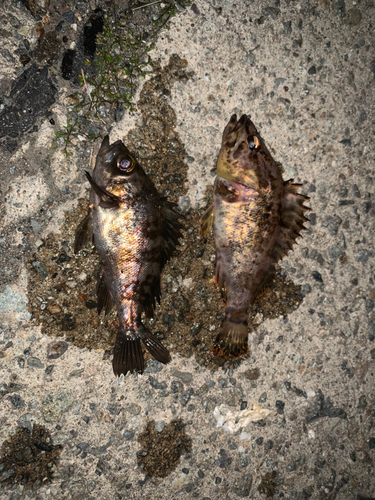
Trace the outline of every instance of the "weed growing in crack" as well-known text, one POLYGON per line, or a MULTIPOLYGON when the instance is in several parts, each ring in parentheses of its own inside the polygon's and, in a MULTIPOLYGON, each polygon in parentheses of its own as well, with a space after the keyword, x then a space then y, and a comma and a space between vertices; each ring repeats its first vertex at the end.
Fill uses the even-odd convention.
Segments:
POLYGON ((67 149, 71 142, 72 137, 76 137, 78 135, 74 131, 76 123, 76 122, 72 123, 72 119, 68 117, 67 121, 67 125, 63 129, 58 131, 55 133, 56 137, 62 139, 64 147, 63 148, 63 152, 65 153, 66 157, 72 156, 72 153, 67 150, 69 149, 67 149))
POLYGON ((59 140, 67 157, 72 154, 68 149, 71 145, 76 145, 81 139, 93 140, 99 136, 103 124, 108 129, 112 120, 119 121, 122 117, 125 111, 135 112, 136 108, 133 101, 140 79, 153 72, 153 61, 148 53, 154 48, 156 40, 161 30, 168 27, 169 20, 176 14, 177 8, 181 6, 181 2, 170 1, 168 2, 153 2, 136 7, 132 9, 133 16, 141 9, 150 9, 151 13, 147 27, 130 17, 120 12, 113 2, 111 15, 108 14, 103 27, 103 32, 97 35, 97 47, 96 56, 93 61, 86 60, 84 65, 92 67, 93 71, 88 72, 82 69, 79 81, 82 87, 79 93, 67 98, 67 105, 72 109, 66 127, 55 133, 59 140))

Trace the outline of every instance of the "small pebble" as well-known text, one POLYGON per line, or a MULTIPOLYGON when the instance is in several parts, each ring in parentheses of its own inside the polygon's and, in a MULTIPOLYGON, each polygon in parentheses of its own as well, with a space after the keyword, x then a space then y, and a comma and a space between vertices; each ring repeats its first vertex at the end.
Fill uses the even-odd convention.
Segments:
POLYGON ((42 279, 46 279, 48 277, 48 273, 44 263, 39 261, 35 261, 31 263, 34 268, 38 273, 42 279))
POLYGON ((273 448, 273 441, 271 440, 267 440, 265 443, 264 448, 267 450, 269 450, 273 448))
POLYGON ((260 374, 260 372, 258 368, 253 368, 255 369, 250 369, 245 371, 244 373, 244 377, 249 380, 256 380, 259 378, 260 374))
POLYGON ((267 401, 267 392, 266 394, 265 392, 261 394, 259 398, 259 403, 263 403, 267 401))
POLYGON ((183 384, 179 381, 172 381, 171 384, 171 393, 174 394, 181 392, 184 388, 183 384))
POLYGON ((279 414, 283 414, 284 412, 285 403, 283 401, 279 400, 277 400, 275 404, 276 404, 277 412, 279 414))
POLYGON ((133 440, 134 436, 134 432, 130 430, 125 430, 123 433, 123 438, 124 436, 125 440, 129 441, 133 440))
POLYGON ((47 358, 50 359, 56 359, 62 356, 67 350, 69 346, 68 342, 62 341, 56 341, 47 345, 47 358))
POLYGON ((321 274, 317 271, 313 271, 312 273, 312 277, 318 282, 321 282, 322 284, 323 280, 321 274))
POLYGON ((36 368, 40 369, 44 368, 44 365, 39 358, 33 357, 29 357, 28 360, 28 367, 36 368))
POLYGON ((166 424, 165 425, 165 421, 161 420, 159 421, 157 421, 154 423, 155 429, 157 432, 162 432, 166 424))
POLYGON ((188 384, 193 380, 193 375, 190 373, 184 372, 174 369, 171 370, 172 375, 180 379, 185 383, 188 384))

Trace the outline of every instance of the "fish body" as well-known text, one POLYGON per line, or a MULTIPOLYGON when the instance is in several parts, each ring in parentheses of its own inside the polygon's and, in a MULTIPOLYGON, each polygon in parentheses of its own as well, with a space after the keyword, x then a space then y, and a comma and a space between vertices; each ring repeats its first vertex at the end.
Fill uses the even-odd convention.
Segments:
POLYGON ((125 374, 129 372, 143 372, 144 362, 141 342, 157 360, 166 363, 170 361, 169 352, 141 322, 142 312, 148 317, 152 317, 156 301, 160 301, 160 275, 163 267, 175 249, 181 236, 179 219, 181 215, 174 210, 174 205, 159 195, 154 185, 134 157, 120 140, 110 145, 106 135, 99 151, 92 177, 86 172, 91 187, 89 212, 76 231, 75 253, 92 237, 99 257, 100 269, 97 292, 98 313, 104 309, 107 314, 115 304, 120 325, 114 348, 113 368, 115 375, 125 374))
POLYGON ((244 114, 239 120, 233 115, 224 131, 221 148, 217 164, 217 175, 214 186, 213 202, 202 218, 201 233, 203 237, 212 226, 216 248, 215 281, 220 290, 225 307, 225 316, 213 347, 214 354, 225 357, 235 357, 248 353, 248 319, 249 309, 263 285, 271 278, 275 270, 274 266, 291 248, 307 220, 303 214, 309 209, 302 204, 309 198, 296 193, 300 185, 287 181, 283 181, 280 170, 268 151, 251 120, 244 114))

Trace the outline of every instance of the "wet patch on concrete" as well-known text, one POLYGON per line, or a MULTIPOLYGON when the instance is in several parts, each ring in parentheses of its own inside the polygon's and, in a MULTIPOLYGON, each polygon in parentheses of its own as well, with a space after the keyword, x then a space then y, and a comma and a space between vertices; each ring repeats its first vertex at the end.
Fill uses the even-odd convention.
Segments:
MULTIPOLYGON (((185 189, 187 178, 187 155, 183 144, 176 130, 176 115, 169 103, 172 86, 177 81, 185 81, 192 76, 186 61, 174 56, 164 68, 158 68, 154 77, 144 85, 138 104, 142 122, 138 128, 130 131, 125 141, 128 148, 135 153, 141 165, 152 179, 160 193, 178 204, 184 215, 184 239, 175 255, 165 267, 161 281, 162 296, 161 305, 156 307, 154 319, 147 321, 149 327, 172 353, 178 353, 186 358, 195 355, 199 364, 215 370, 218 366, 237 366, 240 360, 230 362, 212 356, 211 347, 224 313, 220 295, 213 282, 214 260, 214 246, 211 234, 206 242, 199 239, 200 220, 203 210, 192 210, 185 189)), ((80 348, 112 349, 118 327, 118 320, 114 310, 107 316, 98 316, 96 310, 96 282, 99 266, 95 249, 91 246, 74 256, 73 247, 75 230, 87 211, 88 200, 80 199, 76 208, 67 213, 61 234, 50 234, 40 246, 28 259, 27 266, 29 277, 28 283, 29 309, 36 324, 40 324, 44 333, 58 337, 62 336, 80 348)), ((267 318, 285 317, 296 309, 303 300, 301 288, 279 272, 259 296, 250 315, 250 330, 254 330, 267 318)))
POLYGON ((55 97, 57 90, 55 83, 48 73, 47 67, 41 69, 35 64, 26 69, 13 85, 9 98, 10 102, 0 114, 0 148, 4 151, 10 153, 14 152, 17 148, 19 138, 28 132, 33 132, 37 131, 37 122, 41 117, 45 117, 49 109, 55 101, 55 97))
POLYGON ((38 17, 46 14, 50 5, 50 0, 44 0, 40 1, 34 0, 21 0, 22 2, 25 6, 31 13, 34 17, 38 18, 38 17))
POLYGON ((72 80, 73 85, 77 87, 80 86, 78 75, 81 75, 82 69, 91 76, 96 73, 95 66, 84 65, 86 60, 92 63, 94 60, 97 47, 97 35, 103 32, 104 21, 103 12, 101 9, 96 9, 94 13, 92 13, 84 27, 78 41, 76 50, 69 49, 64 52, 61 64, 61 71, 62 77, 66 80, 72 80))
POLYGON ((276 492, 276 484, 277 472, 275 471, 271 471, 273 472, 268 472, 262 477, 261 482, 257 488, 259 492, 260 493, 266 496, 266 498, 273 498, 276 492))
POLYGON ((143 432, 139 436, 138 441, 142 448, 137 453, 137 463, 146 476, 153 477, 166 477, 176 468, 179 462, 181 455, 191 452, 191 440, 185 432, 185 425, 183 421, 179 419, 173 421, 168 424, 161 430, 155 421, 149 420, 143 432))
POLYGON ((30 425, 18 428, 13 436, 9 436, 2 444, 0 454, 0 484, 9 484, 20 483, 27 489, 35 489, 51 481, 58 458, 61 453, 61 445, 54 446, 50 433, 43 425, 29 423, 30 425))

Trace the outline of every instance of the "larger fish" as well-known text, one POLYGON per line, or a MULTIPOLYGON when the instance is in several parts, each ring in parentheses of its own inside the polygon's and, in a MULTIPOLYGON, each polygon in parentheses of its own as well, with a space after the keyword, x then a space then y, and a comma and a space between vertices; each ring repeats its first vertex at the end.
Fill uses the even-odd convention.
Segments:
POLYGON ((225 316, 213 347, 213 354, 225 357, 235 357, 245 354, 248 349, 248 319, 249 309, 261 287, 274 273, 274 266, 291 248, 307 220, 304 215, 308 208, 302 204, 309 198, 297 193, 300 184, 293 184, 291 180, 284 182, 279 169, 250 119, 244 114, 239 120, 233 114, 223 133, 222 144, 217 163, 217 176, 214 187, 213 203, 203 215, 201 227, 201 237, 213 226, 216 250, 215 283, 219 286, 225 307, 225 316))
POLYGON ((115 304, 120 325, 114 348, 113 367, 115 375, 125 374, 129 372, 144 372, 144 361, 141 341, 154 358, 163 363, 170 362, 170 353, 149 330, 141 323, 141 316, 144 311, 147 317, 152 317, 155 304, 160 298, 160 275, 163 267, 178 245, 182 226, 179 222, 181 215, 174 210, 174 205, 159 195, 154 185, 134 157, 120 140, 110 145, 107 135, 101 145, 92 176, 86 171, 87 177, 91 185, 89 213, 77 228, 74 251, 78 252, 92 237, 99 256, 100 270, 97 293, 98 314, 104 309, 106 314, 115 304))

